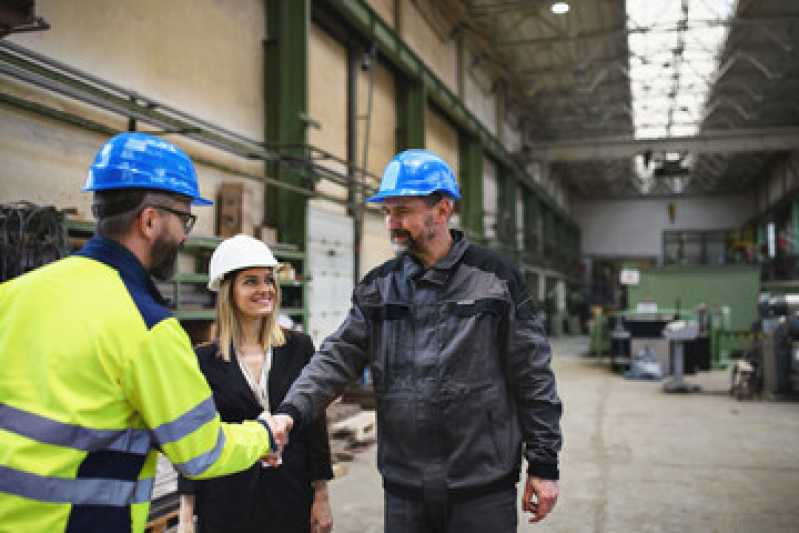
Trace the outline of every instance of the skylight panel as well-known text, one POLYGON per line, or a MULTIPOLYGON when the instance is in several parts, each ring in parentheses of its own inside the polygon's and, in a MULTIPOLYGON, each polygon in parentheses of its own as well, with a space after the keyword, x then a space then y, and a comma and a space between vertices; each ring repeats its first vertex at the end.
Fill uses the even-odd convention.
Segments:
POLYGON ((634 132, 635 138, 647 138, 695 135, 701 123, 708 90, 718 65, 718 57, 728 33, 730 18, 734 15, 735 0, 626 0, 628 44, 631 56, 629 77, 631 85, 634 132))

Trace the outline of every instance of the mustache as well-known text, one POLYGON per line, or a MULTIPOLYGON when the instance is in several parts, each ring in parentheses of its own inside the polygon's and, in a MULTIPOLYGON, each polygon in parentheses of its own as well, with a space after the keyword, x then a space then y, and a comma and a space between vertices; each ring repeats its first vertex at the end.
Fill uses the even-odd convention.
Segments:
POLYGON ((408 239, 412 238, 411 237, 410 233, 408 231, 400 229, 395 229, 397 230, 391 230, 390 233, 390 237, 393 239, 397 237, 404 237, 408 239))

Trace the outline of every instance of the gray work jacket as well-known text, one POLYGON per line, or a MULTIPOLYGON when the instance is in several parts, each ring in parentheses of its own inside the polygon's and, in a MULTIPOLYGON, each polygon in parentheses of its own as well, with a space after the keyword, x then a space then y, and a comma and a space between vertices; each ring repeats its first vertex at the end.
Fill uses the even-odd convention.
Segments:
POLYGON ((529 462, 528 472, 547 479, 558 479, 558 453, 561 447, 560 418, 562 409, 550 364, 551 356, 549 345, 518 270, 500 255, 469 243, 460 232, 452 231, 454 243, 447 256, 427 270, 413 257, 405 253, 369 272, 354 290, 352 308, 340 328, 326 339, 296 382, 277 411, 289 414, 301 425, 312 419, 369 365, 376 395, 378 431, 378 464, 386 489, 422 497, 477 495, 518 482, 522 451, 529 462))

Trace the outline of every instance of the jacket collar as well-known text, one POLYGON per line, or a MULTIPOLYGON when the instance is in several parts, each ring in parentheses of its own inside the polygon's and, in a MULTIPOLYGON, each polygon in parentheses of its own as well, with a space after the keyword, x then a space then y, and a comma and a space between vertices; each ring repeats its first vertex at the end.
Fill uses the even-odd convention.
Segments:
POLYGON ((454 269, 462 258, 469 244, 462 231, 451 229, 450 233, 453 239, 453 243, 447 255, 442 258, 428 269, 424 270, 420 262, 408 253, 406 258, 407 262, 405 268, 406 273, 409 277, 430 282, 435 284, 442 285, 446 283, 454 269))
POLYGON ((130 250, 115 240, 95 235, 75 254, 102 262, 117 270, 125 281, 145 290, 161 305, 166 306, 166 302, 156 287, 151 277, 139 260, 130 250))

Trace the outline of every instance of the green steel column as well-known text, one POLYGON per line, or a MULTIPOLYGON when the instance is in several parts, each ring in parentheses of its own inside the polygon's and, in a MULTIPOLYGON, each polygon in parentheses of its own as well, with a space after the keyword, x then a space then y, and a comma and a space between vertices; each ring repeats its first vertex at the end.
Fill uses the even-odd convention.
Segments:
POLYGON ((396 111, 397 124, 396 139, 397 152, 411 148, 425 148, 425 117, 427 105, 427 97, 425 85, 419 80, 412 80, 398 75, 397 82, 396 111))
POLYGON ((461 222, 464 229, 470 237, 480 239, 484 237, 483 186, 483 154, 479 140, 461 132, 459 139, 459 154, 460 182, 462 198, 460 209, 461 222))
POLYGON ((503 245, 508 248, 515 251, 517 247, 516 242, 516 185, 517 181, 512 171, 506 167, 499 165, 498 170, 499 192, 498 196, 499 224, 500 231, 498 236, 503 245))
MULTIPOLYGON (((310 11, 310 0, 267 0, 267 34, 265 64, 266 136, 267 142, 292 146, 280 150, 283 155, 304 159, 306 155, 308 98, 308 58, 310 11)), ((279 240, 300 246, 304 251, 306 241, 307 197, 287 190, 267 187, 265 193, 265 222, 277 227, 279 240)), ((284 164, 268 164, 267 172, 281 180, 300 186, 308 184, 302 169, 284 164)))

